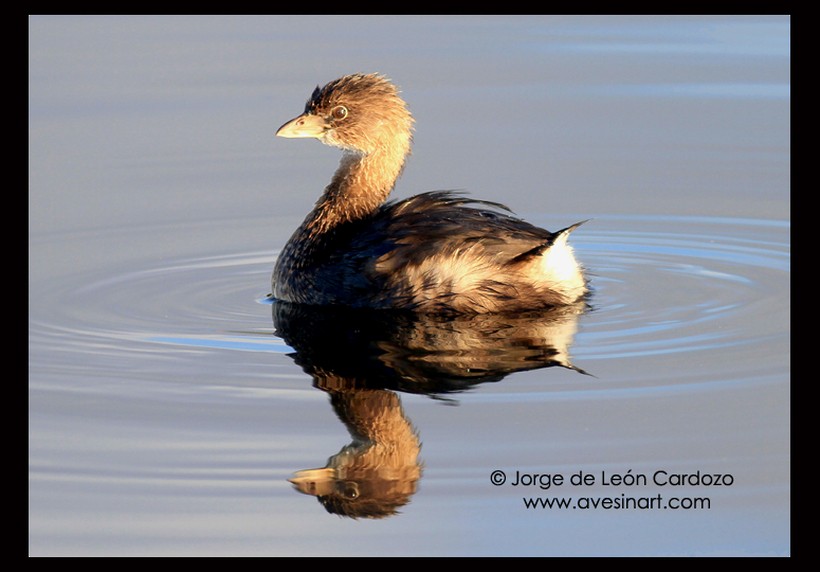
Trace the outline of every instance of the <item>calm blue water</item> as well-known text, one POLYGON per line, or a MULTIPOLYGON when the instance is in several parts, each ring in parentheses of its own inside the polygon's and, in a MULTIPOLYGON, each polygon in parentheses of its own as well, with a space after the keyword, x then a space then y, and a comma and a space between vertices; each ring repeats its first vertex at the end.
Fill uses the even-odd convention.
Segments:
POLYGON ((36 555, 789 555, 790 545, 790 19, 784 17, 33 17, 29 23, 29 554, 36 555), (339 153, 314 141, 275 140, 276 127, 300 112, 313 87, 352 71, 381 71, 398 82, 417 120, 413 152, 394 196, 447 187, 509 204, 520 216, 550 229, 592 218, 572 236, 579 257, 590 270, 595 293, 591 311, 499 320, 394 322, 299 312, 271 304, 267 297, 273 260, 335 170, 339 153))

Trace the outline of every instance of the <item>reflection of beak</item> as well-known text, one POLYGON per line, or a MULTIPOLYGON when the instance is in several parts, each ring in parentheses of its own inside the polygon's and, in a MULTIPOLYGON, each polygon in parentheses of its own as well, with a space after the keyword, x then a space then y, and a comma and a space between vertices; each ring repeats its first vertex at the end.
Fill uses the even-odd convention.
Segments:
POLYGON ((305 113, 289 121, 280 127, 276 132, 276 136, 288 138, 321 138, 327 130, 327 126, 322 118, 316 115, 305 113))
POLYGON ((295 473, 294 477, 289 480, 300 492, 315 496, 325 496, 330 494, 334 491, 335 475, 335 470, 330 468, 319 468, 302 470, 295 473))

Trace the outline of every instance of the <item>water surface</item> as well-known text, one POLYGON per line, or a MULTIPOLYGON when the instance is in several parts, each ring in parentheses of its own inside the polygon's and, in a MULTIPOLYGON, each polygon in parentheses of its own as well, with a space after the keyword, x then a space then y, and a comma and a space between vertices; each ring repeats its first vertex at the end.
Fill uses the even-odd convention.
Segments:
POLYGON ((790 75, 789 18, 411 17, 37 17, 30 19, 29 348, 29 553, 39 555, 781 555, 790 553, 790 75), (521 316, 513 321, 390 321, 288 312, 266 298, 274 258, 334 170, 339 155, 315 142, 274 140, 275 128, 299 112, 313 87, 350 71, 382 71, 397 80, 417 119, 414 153, 395 192, 398 197, 436 188, 457 188, 508 204, 520 215, 549 229, 592 218, 572 236, 579 257, 590 270, 594 292, 590 307, 559 315, 521 316), (328 478, 327 466, 348 468, 345 479, 328 478), (569 498, 568 508, 525 506, 569 498))

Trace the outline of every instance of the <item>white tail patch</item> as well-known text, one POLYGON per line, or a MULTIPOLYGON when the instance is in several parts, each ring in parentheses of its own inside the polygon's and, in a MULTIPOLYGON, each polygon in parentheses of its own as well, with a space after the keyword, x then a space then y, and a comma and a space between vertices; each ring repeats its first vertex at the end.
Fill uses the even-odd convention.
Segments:
POLYGON ((553 290, 562 294, 570 302, 577 299, 586 293, 586 283, 581 269, 575 257, 573 249, 567 242, 570 233, 574 226, 559 235, 554 242, 540 257, 539 271, 541 275, 540 280, 553 290))

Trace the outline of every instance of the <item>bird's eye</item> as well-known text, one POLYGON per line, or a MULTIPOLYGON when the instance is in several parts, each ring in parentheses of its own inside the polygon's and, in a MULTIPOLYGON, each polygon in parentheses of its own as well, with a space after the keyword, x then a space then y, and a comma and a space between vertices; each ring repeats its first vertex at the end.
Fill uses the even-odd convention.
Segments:
POLYGON ((345 499, 352 500, 358 498, 359 494, 359 488, 357 482, 345 482, 340 485, 340 492, 345 499))
POLYGON ((338 105, 331 110, 331 115, 333 119, 340 120, 346 118, 348 114, 348 109, 342 105, 338 105))

